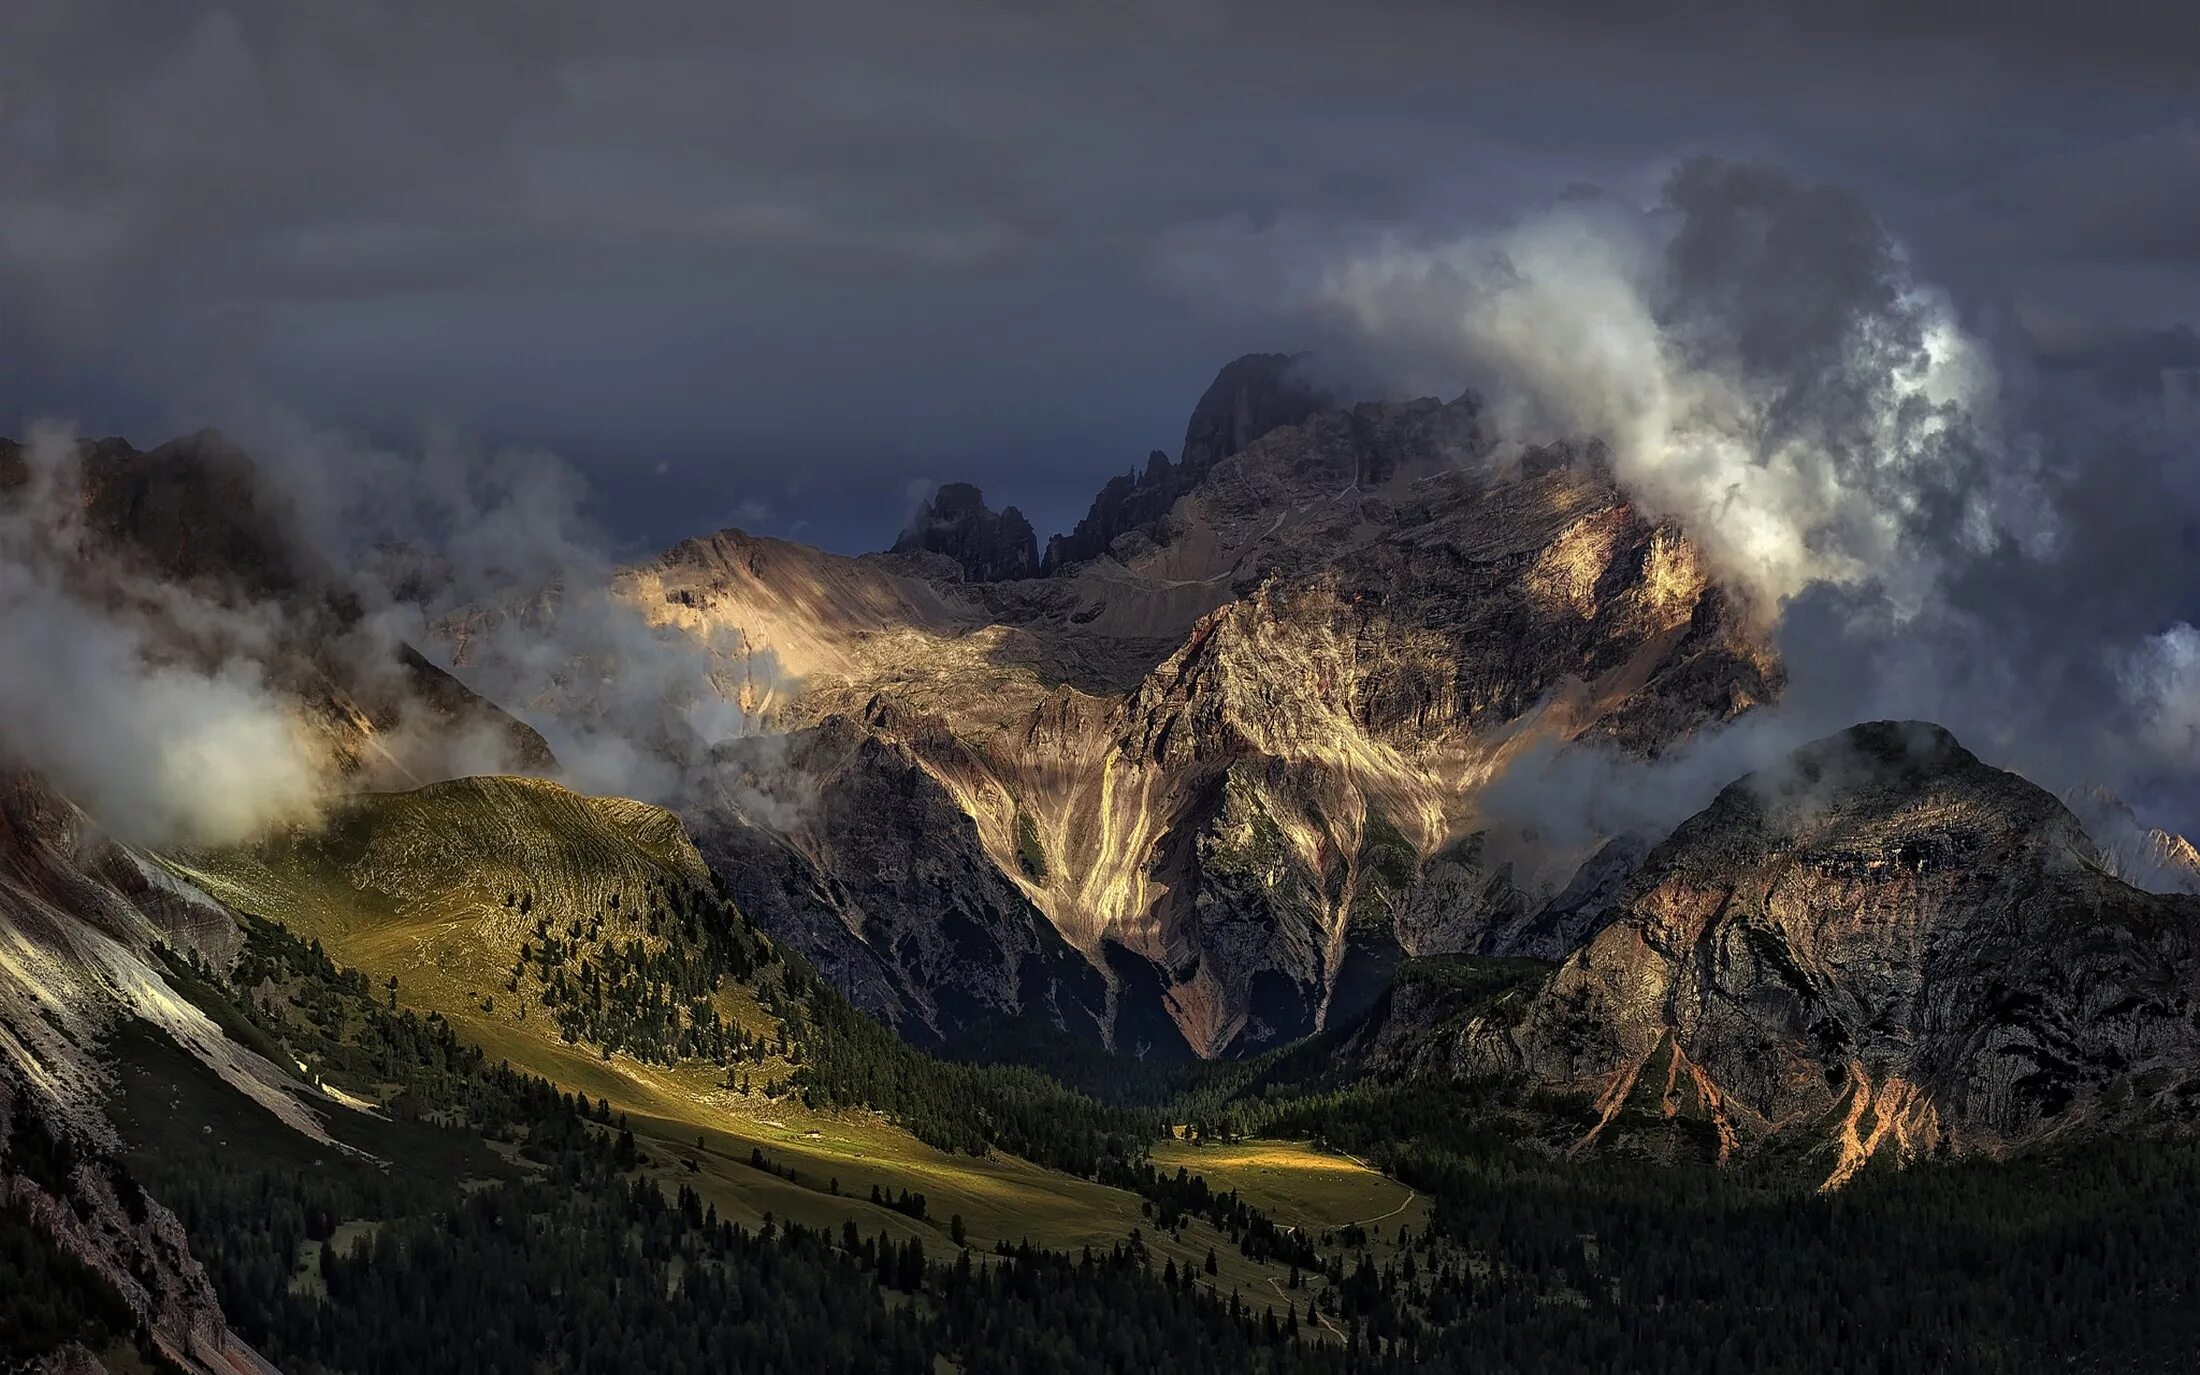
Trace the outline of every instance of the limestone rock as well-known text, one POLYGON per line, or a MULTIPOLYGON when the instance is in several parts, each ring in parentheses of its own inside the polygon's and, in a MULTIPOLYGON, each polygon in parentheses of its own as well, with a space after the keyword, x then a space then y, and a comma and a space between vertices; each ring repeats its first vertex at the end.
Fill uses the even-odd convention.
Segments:
MULTIPOLYGON (((985 848, 970 816, 893 731, 919 735, 940 725, 920 718, 881 719, 892 708, 879 704, 869 727, 839 715, 785 738, 736 741, 722 753, 719 800, 687 814, 699 847, 736 902, 776 936, 791 941, 856 1004, 920 1043, 935 1043, 993 1018, 1033 1017, 1097 1042, 1108 1022, 1109 989, 1099 971, 1071 948, 985 848)), ((935 761, 952 745, 944 730, 928 740, 935 761)))
POLYGON ((944 484, 923 502, 911 523, 892 548, 895 553, 933 552, 948 557, 971 581, 984 582, 1030 577, 1038 571, 1037 543, 1030 523, 1014 505, 996 514, 987 507, 980 489, 967 483, 944 484))
POLYGON ((1978 760, 1938 726, 1878 721, 1802 748, 1782 766, 1736 781, 1656 848, 1625 886, 1604 929, 1566 959, 1532 1001, 1475 1018, 1457 1032, 1451 1060, 1460 1073, 1518 1072, 1596 1097, 1606 1124, 1632 1099, 1662 1094, 1668 1116, 1688 1101, 1710 1117, 1726 1155, 1775 1134, 1801 1130, 1828 1143, 1827 1184, 1839 1184, 1875 1154, 1999 1148, 2056 1131, 2115 1102, 2165 1092, 2200 1068, 2199 899, 2146 894, 2110 876, 2079 820, 2048 792, 1978 760))
POLYGON ((1298 373, 1298 359, 1284 354, 1249 354, 1224 367, 1195 406, 1177 462, 1158 450, 1152 452, 1144 469, 1110 479, 1073 532, 1049 540, 1044 569, 1050 573, 1114 551, 1132 557, 1149 542, 1147 529, 1163 520, 1177 500, 1199 486, 1215 466, 1277 429, 1300 424, 1324 408, 1322 395, 1298 373))
MULTIPOLYGON (((622 575, 621 591, 656 621, 713 647, 724 683, 748 685, 742 705, 794 739, 783 753, 748 749, 759 778, 777 768, 826 811, 862 807, 867 867, 916 864, 934 885, 882 882, 857 866, 854 828, 769 807, 752 811, 720 864, 758 918, 799 945, 861 1002, 923 1037, 1033 1002, 1015 961, 1034 958, 1029 909, 1103 982, 1099 1034, 1123 1048, 1233 1055, 1276 1044, 1363 1013, 1402 954, 1501 947, 1555 896, 1580 858, 1463 864, 1482 784, 1520 749, 1586 739, 1650 753, 1778 693, 1780 672, 1680 530, 1636 511, 1592 445, 1503 450, 1471 402, 1409 401, 1311 413, 1215 458, 1276 415, 1259 390, 1234 387, 1192 430, 1213 442, 1203 476, 1111 556, 1025 580, 976 582, 909 555, 850 559, 726 531, 622 575), (936 931, 944 915, 987 932, 968 963, 936 931), (931 789, 886 780, 905 765, 930 779, 931 789), (891 748, 861 754, 864 734, 891 748)), ((1598 890, 1523 939, 1542 949, 1594 924, 1598 890)))
POLYGON ((96 1050, 119 1020, 135 1017, 155 1024, 226 1080, 301 1128, 317 1132, 309 1113, 281 1089, 282 1071, 225 1038, 209 1019, 170 992, 159 971, 156 945, 226 963, 239 943, 235 922, 208 900, 166 876, 156 863, 109 840, 88 818, 33 776, 0 774, 0 931, 10 955, 0 962, 0 1199, 25 1211, 58 1245, 101 1274, 145 1324, 159 1349, 178 1367, 195 1372, 259 1372, 271 1369, 228 1328, 206 1272, 191 1254, 180 1222, 130 1178, 105 1107, 110 1073, 96 1050))

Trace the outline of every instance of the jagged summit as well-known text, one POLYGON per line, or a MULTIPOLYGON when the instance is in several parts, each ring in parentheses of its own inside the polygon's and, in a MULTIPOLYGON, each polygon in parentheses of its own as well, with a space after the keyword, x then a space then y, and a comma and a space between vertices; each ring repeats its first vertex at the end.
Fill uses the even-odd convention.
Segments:
POLYGON ((1222 368, 1198 401, 1190 418, 1179 460, 1183 473, 1195 480, 1272 430, 1299 423, 1335 403, 1305 378, 1306 354, 1257 353, 1240 356, 1222 368))
MULTIPOLYGON (((286 595, 319 570, 315 553, 297 536, 295 511, 260 479, 251 457, 219 431, 205 429, 142 452, 121 437, 79 440, 69 456, 75 470, 54 475, 59 483, 78 489, 85 534, 105 546, 102 552, 127 556, 146 572, 167 579, 237 588, 254 596, 286 595)), ((0 504, 10 500, 29 480, 29 461, 20 443, 0 437, 0 504)))
POLYGON ((1014 505, 992 512, 977 486, 964 482, 945 483, 926 498, 889 552, 932 553, 947 556, 974 584, 1068 574, 1076 565, 1110 552, 1125 535, 1152 534, 1178 500, 1198 488, 1216 466, 1276 430, 1303 423, 1334 404, 1303 377, 1304 355, 1247 354, 1224 366, 1196 404, 1177 460, 1154 449, 1143 466, 1109 479, 1073 531, 1049 538, 1042 558, 1029 520, 1014 505))
POLYGON ((985 503, 981 489, 965 482, 944 484, 927 497, 891 550, 897 553, 929 552, 943 554, 955 562, 972 582, 989 582, 1031 577, 1039 570, 1035 533, 1027 518, 1012 504, 996 514, 985 503))
POLYGON ((1332 404, 1300 374, 1304 355, 1246 354, 1222 368, 1194 408, 1178 460, 1173 464, 1162 450, 1152 451, 1144 468, 1111 478, 1072 532, 1049 539, 1042 570, 1051 574, 1108 552, 1119 537, 1161 521, 1178 499, 1197 486, 1217 465, 1278 428, 1300 424, 1332 404))

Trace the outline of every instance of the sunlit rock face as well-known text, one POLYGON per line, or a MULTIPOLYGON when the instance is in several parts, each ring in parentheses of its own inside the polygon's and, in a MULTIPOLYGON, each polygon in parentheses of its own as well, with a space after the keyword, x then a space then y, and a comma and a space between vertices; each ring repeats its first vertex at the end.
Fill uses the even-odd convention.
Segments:
POLYGON ((988 851, 972 818, 905 741, 933 732, 934 768, 952 764, 953 739, 942 721, 882 720, 893 710, 881 701, 870 724, 837 716, 783 738, 738 742, 723 752, 719 767, 730 782, 753 776, 756 789, 770 788, 775 777, 795 775, 809 795, 783 812, 771 813, 757 792, 737 792, 749 805, 699 809, 690 818, 699 846, 742 909, 800 947, 859 1006, 920 1042, 939 1041, 987 1020, 1031 1016, 1096 1041, 1108 1023, 1109 987, 1099 971, 1070 946, 988 851))
POLYGON ((113 1075, 102 1047, 125 1021, 141 1020, 159 1029, 238 1091, 324 1144, 328 1141, 312 1114, 282 1090, 282 1070, 228 1039, 206 1015, 175 993, 163 974, 161 950, 226 963, 240 940, 234 920, 210 900, 172 878, 155 860, 112 841, 82 812, 32 775, 0 770, 0 1124, 0 1201, 24 1211, 59 1247, 99 1272, 144 1324, 155 1346, 177 1367, 194 1372, 271 1370, 228 1329, 205 1270, 191 1255, 176 1215, 145 1194, 120 1165, 120 1142, 104 1110, 113 1075), (52 1164, 25 1158, 38 1140, 63 1142, 74 1165, 58 1177, 52 1164))
POLYGON ((1537 995, 1431 1034, 1451 1038, 1450 1063, 1462 1072, 1520 1071, 1597 1097, 1603 1132, 1627 1105, 1709 1117, 1723 1154, 1795 1128, 1822 1142, 1827 1185, 1839 1185, 1873 1155, 1994 1147, 2057 1130, 2102 1106, 2168 1090, 2200 1064, 2200 967, 2194 959, 2200 899, 2143 893, 2109 874, 2080 821, 2048 792, 1978 760, 1935 725, 1884 722, 1859 726, 1800 750, 1782 766, 1738 780, 1655 849, 1624 887, 1603 931, 1568 957, 1537 995))
POLYGON ((1115 532, 1105 552, 1036 579, 977 582, 926 553, 843 558, 734 532, 689 542, 623 577, 622 592, 653 619, 713 647, 722 689, 788 742, 738 750, 740 781, 697 815, 726 858, 777 874, 744 901, 858 991, 858 1000, 925 1037, 1000 1012, 1031 1011, 1135 1053, 1231 1055, 1286 1041, 1366 1008, 1400 951, 1475 950, 1565 937, 1525 928, 1586 857, 1485 845, 1475 799, 1485 781, 1520 749, 1587 737, 1652 752, 1775 694, 1779 674, 1681 530, 1643 517, 1611 480, 1596 449, 1499 447, 1470 401, 1387 403, 1297 414, 1300 400, 1232 391, 1238 399, 1203 428, 1202 471, 1156 519, 1115 532), (1028 910, 1102 981, 1097 999, 1024 933, 1028 910), (927 877, 917 885, 882 875, 906 863, 927 877))

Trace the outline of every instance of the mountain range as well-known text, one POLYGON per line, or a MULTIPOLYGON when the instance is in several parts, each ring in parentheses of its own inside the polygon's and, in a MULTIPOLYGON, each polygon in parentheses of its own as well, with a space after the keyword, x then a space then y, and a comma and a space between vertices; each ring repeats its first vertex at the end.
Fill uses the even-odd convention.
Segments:
MULTIPOLYGON (((1593 439, 1501 435, 1473 397, 1334 404, 1284 355, 1250 355, 1225 367, 1195 407, 1181 449, 1108 481, 1072 532, 1049 539, 966 483, 939 487, 885 552, 850 557, 725 529, 614 570, 604 591, 657 641, 699 656, 738 729, 701 729, 692 703, 659 703, 635 738, 678 782, 649 800, 584 797, 561 786, 554 720, 620 717, 613 678, 574 666, 522 701, 478 690, 488 644, 512 627, 554 646, 575 599, 538 585, 453 607, 402 637, 312 547, 248 455, 209 433, 140 453, 118 439, 78 444, 55 473, 0 443, 0 510, 31 520, 60 492, 70 540, 48 575, 90 605, 131 608, 163 660, 223 662, 240 611, 266 630, 249 649, 338 790, 314 815, 240 841, 147 843, 114 835, 61 780, 16 763, 0 791, 0 1185, 37 1236, 109 1287, 131 1318, 51 1359, 227 1372, 299 1367, 311 1289, 345 1283, 331 1218, 301 1233, 321 1257, 240 1335, 223 1287, 257 1283, 232 1253, 192 1258, 216 1206, 179 1176, 176 1207, 137 1175, 162 1169, 143 1094, 210 1095, 331 1171, 463 1148, 442 1218, 459 1216, 475 1169, 516 1189, 632 1175, 743 1223, 862 1227, 942 1243, 910 1178, 959 1201, 952 1244, 996 1243, 1002 1267, 1041 1265, 1015 1208, 1067 1210, 1038 1254, 1132 1238, 1185 1280, 1234 1242, 1229 1280, 1325 1323, 1300 1278, 1342 1256, 1411 1266, 1406 1227, 1375 1251, 1358 1218, 1281 1228, 1263 1212, 1315 1205, 1256 1193, 1186 1208, 1135 1134, 1171 1141, 1193 1113, 1343 1128, 1307 1105, 1392 1084, 1514 1094, 1503 1114, 1544 1156, 1788 1171, 1812 1191, 1842 1191, 1880 1165, 2017 1156, 2109 1131, 2184 1131, 2200 1091, 2200 855, 2097 788, 2055 796, 1923 722, 1863 722, 1737 779, 1670 832, 1560 836, 1490 806, 1492 780, 1588 749, 1653 761, 1780 699, 1788 684, 1762 608, 1722 581, 1687 531, 1637 505, 1593 439), (171 588, 224 613, 202 623, 167 613, 171 588)), ((930 1342, 961 1343, 944 1279, 930 1342)), ((1412 1226, 1443 1232, 1444 1196, 1412 1226)))

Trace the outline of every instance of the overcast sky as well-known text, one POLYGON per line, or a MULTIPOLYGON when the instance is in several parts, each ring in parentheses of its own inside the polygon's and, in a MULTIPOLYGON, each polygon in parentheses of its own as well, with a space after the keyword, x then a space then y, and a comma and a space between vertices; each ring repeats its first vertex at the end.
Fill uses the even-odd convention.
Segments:
POLYGON ((1206 281, 1183 245, 1241 233, 1395 224, 1426 232, 1504 219, 1586 185, 1649 202, 1672 165, 1696 153, 1750 159, 1858 191, 1979 332, 2055 362, 2119 358, 2142 383, 2160 367, 2200 364, 2200 7, 2167 3, 1811 4, 1784 21, 1763 5, 1337 3, 752 3, 144 3, 10 0, 0 21, 0 433, 52 415, 147 443, 272 402, 398 444, 440 427, 564 454, 593 478, 604 523, 633 549, 730 523, 855 551, 889 543, 918 482, 962 478, 1026 509, 1043 535, 1071 524, 1103 477, 1179 441, 1188 408, 1219 363, 1240 352, 1318 343, 1289 307, 1206 281))

